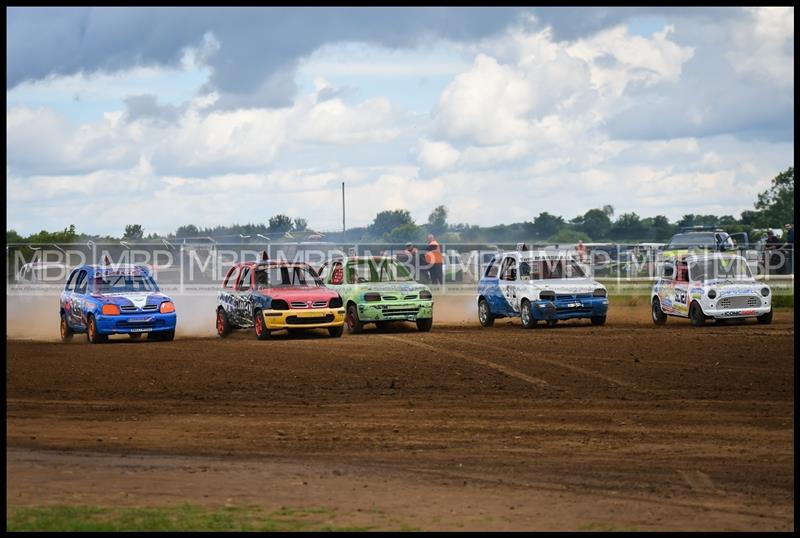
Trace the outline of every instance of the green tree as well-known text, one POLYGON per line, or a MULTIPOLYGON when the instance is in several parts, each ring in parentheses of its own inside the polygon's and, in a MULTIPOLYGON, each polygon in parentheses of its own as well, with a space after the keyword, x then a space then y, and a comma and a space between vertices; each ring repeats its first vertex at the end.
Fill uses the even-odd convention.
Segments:
POLYGON ((443 233, 447 228, 447 220, 448 210, 443 204, 434 209, 428 218, 428 229, 433 233, 437 235, 443 233))
POLYGON ((558 244, 569 243, 576 243, 580 240, 586 242, 591 241, 591 238, 585 233, 578 230, 563 228, 547 240, 558 244))
POLYGON ((422 240, 423 232, 423 228, 412 223, 407 223, 395 228, 390 232, 384 233, 382 236, 382 240, 387 242, 400 244, 408 242, 413 242, 422 240))
POLYGON ((613 206, 609 204, 603 206, 602 210, 609 218, 613 217, 615 210, 613 206))
POLYGON ((611 238, 618 240, 634 240, 641 239, 644 235, 645 229, 640 218, 637 213, 629 213, 621 214, 614 223, 611 230, 611 238))
POLYGON ((612 227, 612 223, 608 213, 601 209, 591 209, 582 216, 577 224, 577 229, 593 239, 596 240, 607 238, 612 227))
POLYGON ((302 218, 298 218, 294 220, 294 230, 299 231, 305 231, 308 229, 307 220, 302 218))
POLYGON ((677 227, 669 223, 668 219, 664 215, 659 215, 653 218, 650 227, 652 231, 652 240, 663 242, 668 240, 677 232, 677 227))
POLYGON ((542 212, 534 219, 533 224, 534 235, 538 238, 546 238, 555 235, 558 231, 567 225, 562 217, 551 215, 546 212, 542 212))
POLYGON ((144 235, 143 227, 138 224, 131 224, 125 226, 125 231, 122 239, 135 240, 142 239, 144 235))
POLYGON ((278 214, 270 218, 269 221, 268 232, 277 234, 280 233, 285 233, 292 230, 293 222, 291 218, 286 215, 282 214, 278 214))
POLYGON ((191 224, 181 226, 176 230, 175 237, 179 238, 190 237, 195 237, 200 235, 200 231, 197 226, 191 224))
POLYGON ((21 243, 25 241, 25 238, 17 233, 15 230, 7 230, 7 243, 21 243))
POLYGON ((374 221, 368 228, 369 233, 376 238, 382 237, 384 233, 391 233, 394 229, 407 224, 415 224, 408 210, 397 210, 388 210, 380 212, 376 215, 374 221))
POLYGON ((759 212, 758 225, 766 227, 778 227, 788 223, 794 223, 794 180, 793 167, 790 168, 774 177, 770 186, 767 190, 759 194, 754 208, 759 212))

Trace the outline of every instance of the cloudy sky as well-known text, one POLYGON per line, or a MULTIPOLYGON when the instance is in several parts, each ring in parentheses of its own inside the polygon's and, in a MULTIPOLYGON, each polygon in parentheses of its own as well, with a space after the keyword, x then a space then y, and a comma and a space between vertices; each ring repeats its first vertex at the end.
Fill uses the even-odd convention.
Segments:
POLYGON ((127 223, 142 223, 146 233, 168 233, 183 224, 210 225, 265 221, 278 212, 307 219, 312 229, 335 230, 341 227, 340 184, 346 181, 348 226, 368 225, 379 210, 405 208, 421 224, 439 203, 450 208, 450 221, 485 225, 530 220, 544 210, 570 218, 604 204, 643 216, 665 215, 674 220, 687 213, 740 214, 777 173, 794 164, 794 8, 435 9, 413 8, 238 8, 234 9, 8 8, 7 13, 7 226, 23 234, 75 224, 81 232, 120 235, 127 223))

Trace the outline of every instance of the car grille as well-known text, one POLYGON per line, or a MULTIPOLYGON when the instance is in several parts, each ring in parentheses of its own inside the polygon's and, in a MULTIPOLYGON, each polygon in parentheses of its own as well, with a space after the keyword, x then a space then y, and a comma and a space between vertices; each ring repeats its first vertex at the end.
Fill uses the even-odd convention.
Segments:
POLYGON ((310 306, 307 302, 298 301, 290 302, 291 307, 294 309, 322 308, 327 307, 329 303, 326 301, 313 301, 310 306))
POLYGON ((286 317, 286 324, 297 325, 302 325, 324 323, 329 323, 333 321, 335 317, 332 313, 324 316, 305 317, 291 316, 286 317))
POLYGON ((419 310, 419 305, 398 304, 396 305, 381 305, 381 310, 385 316, 400 315, 414 315, 418 314, 419 310))
POLYGON ((393 301, 398 300, 398 297, 393 295, 382 295, 382 299, 385 301, 393 301))
POLYGON ((581 294, 560 294, 556 295, 556 299, 559 300, 584 299, 593 298, 593 293, 583 293, 581 294))
POLYGON ((416 299, 419 297, 415 294, 411 294, 413 295, 407 295, 403 298, 406 300, 411 300, 416 299))
POLYGON ((146 305, 140 309, 135 306, 131 305, 120 306, 120 311, 123 313, 132 313, 140 311, 143 312, 153 312, 158 311, 159 305, 146 305))
POLYGON ((122 329, 139 328, 153 328, 163 326, 166 324, 166 320, 162 319, 155 319, 145 322, 134 322, 127 320, 121 320, 116 322, 115 326, 122 329))
POLYGON ((732 296, 722 298, 718 301, 717 306, 720 309, 728 309, 732 308, 734 309, 750 307, 758 307, 762 303, 758 297, 750 296, 732 296))

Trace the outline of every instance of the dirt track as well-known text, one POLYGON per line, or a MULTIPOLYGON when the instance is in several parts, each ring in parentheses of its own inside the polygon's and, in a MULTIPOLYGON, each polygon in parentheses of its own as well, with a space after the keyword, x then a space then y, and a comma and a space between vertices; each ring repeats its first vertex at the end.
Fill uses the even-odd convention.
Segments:
POLYGON ((362 523, 384 528, 466 529, 639 529, 720 530, 793 529, 794 328, 791 310, 777 313, 773 324, 710 325, 699 329, 672 319, 663 329, 651 326, 646 308, 613 308, 604 328, 578 321, 530 331, 501 319, 492 330, 470 325, 437 326, 426 335, 405 326, 382 334, 368 330, 364 335, 330 339, 323 332, 262 342, 242 332, 224 341, 214 338, 181 339, 171 343, 117 341, 90 347, 82 336, 69 343, 7 341, 8 504, 19 505, 54 503, 133 504, 256 504, 266 507, 322 505, 335 508, 339 522, 362 523))

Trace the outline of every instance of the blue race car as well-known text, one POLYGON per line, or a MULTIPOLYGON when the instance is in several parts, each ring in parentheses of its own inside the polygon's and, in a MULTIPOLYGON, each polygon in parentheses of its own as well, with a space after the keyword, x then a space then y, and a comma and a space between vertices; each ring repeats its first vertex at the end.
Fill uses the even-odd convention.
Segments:
POLYGON ((586 275, 583 267, 574 259, 564 253, 524 250, 499 253, 491 261, 479 283, 477 296, 479 320, 483 327, 492 326, 496 318, 511 317, 520 317, 524 328, 529 329, 535 327, 540 320, 553 327, 559 320, 589 318, 593 325, 605 325, 608 307, 607 291, 604 286, 586 275))
POLYGON ((176 320, 175 305, 169 297, 162 294, 146 267, 134 265, 82 265, 73 270, 60 297, 60 332, 62 341, 69 341, 75 333, 86 333, 89 343, 99 343, 107 341, 109 334, 128 334, 133 339, 139 339, 143 333, 148 333, 148 340, 170 341, 174 339, 176 320))

